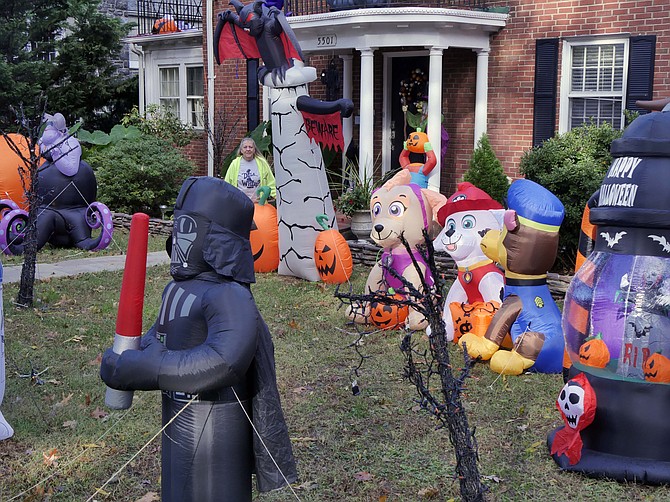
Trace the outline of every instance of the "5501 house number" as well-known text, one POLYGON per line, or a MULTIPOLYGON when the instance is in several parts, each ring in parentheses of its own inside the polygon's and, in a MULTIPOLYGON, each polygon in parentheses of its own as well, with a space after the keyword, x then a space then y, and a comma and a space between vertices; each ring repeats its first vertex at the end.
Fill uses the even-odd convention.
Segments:
POLYGON ((334 34, 330 35, 322 36, 317 36, 317 46, 320 47, 336 46, 337 44, 337 36, 334 34))

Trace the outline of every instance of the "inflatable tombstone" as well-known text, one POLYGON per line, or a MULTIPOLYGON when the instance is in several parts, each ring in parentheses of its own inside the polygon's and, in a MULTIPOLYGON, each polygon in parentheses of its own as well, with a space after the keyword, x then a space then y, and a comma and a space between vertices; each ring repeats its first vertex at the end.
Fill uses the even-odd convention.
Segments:
POLYGON ((162 449, 161 499, 166 502, 226 500, 251 501, 251 471, 255 472, 259 492, 270 491, 296 480, 295 463, 276 385, 273 345, 269 331, 257 308, 249 287, 254 281, 254 265, 249 238, 254 209, 252 201, 239 190, 221 179, 209 177, 190 177, 183 184, 175 205, 170 270, 173 280, 166 286, 157 320, 142 338, 140 350, 126 350, 120 355, 109 349, 104 353, 100 376, 109 387, 120 390, 162 390, 163 425, 169 424, 163 434, 162 449))
MULTIPOLYGON (((38 250, 48 243, 58 247, 75 247, 80 249, 96 251, 106 248, 111 242, 113 230, 112 214, 105 204, 95 201, 97 194, 97 182, 91 166, 81 159, 81 147, 77 139, 69 135, 62 113, 46 117, 46 126, 39 143, 41 154, 45 161, 38 170, 38 192, 39 204, 37 222, 37 246, 38 250), (100 229, 98 236, 91 235, 93 229, 100 229)), ((5 254, 23 254, 23 229, 28 221, 28 214, 24 209, 17 208, 10 211, 5 211, 0 222, 0 246, 5 254)), ((1 200, 0 208, 11 205, 11 201, 1 200)))
POLYGON ((575 275, 566 294, 563 315, 566 349, 572 363, 570 375, 573 379, 582 375, 594 392, 596 405, 592 423, 580 430, 582 444, 579 453, 564 451, 561 440, 567 427, 574 427, 574 421, 549 435, 548 443, 554 460, 565 470, 581 472, 590 476, 657 484, 670 482, 670 328, 670 110, 638 117, 610 147, 614 159, 603 183, 590 202, 590 223, 595 226, 595 247, 575 275))
POLYGON ((292 275, 317 282, 320 278, 314 259, 314 246, 321 229, 315 218, 322 213, 327 215, 330 228, 338 229, 319 142, 342 150, 341 117, 350 116, 353 111, 353 102, 343 99, 327 103, 309 97, 307 84, 317 79, 316 68, 305 66, 299 44, 283 13, 275 7, 267 7, 264 0, 257 0, 247 6, 236 0, 231 0, 230 4, 236 9, 221 12, 215 34, 215 54, 217 61, 232 58, 262 58, 264 65, 258 71, 259 82, 270 90, 274 171, 276 181, 280 258, 278 273, 282 275, 292 275))

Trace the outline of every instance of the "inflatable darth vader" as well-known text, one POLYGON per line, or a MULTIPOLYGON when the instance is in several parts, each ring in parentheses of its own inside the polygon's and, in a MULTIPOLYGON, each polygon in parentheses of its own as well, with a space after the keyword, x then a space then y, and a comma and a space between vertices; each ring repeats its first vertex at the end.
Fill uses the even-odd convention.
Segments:
POLYGON ((255 280, 249 236, 253 221, 253 203, 240 191, 220 179, 208 177, 191 177, 183 184, 175 205, 173 234, 170 243, 172 281, 165 288, 158 319, 142 339, 140 350, 126 350, 120 356, 109 349, 104 353, 100 375, 109 387, 121 390, 162 390, 163 425, 170 422, 162 436, 162 501, 251 501, 251 473, 255 472, 259 491, 269 491, 296 480, 296 467, 276 385, 273 346, 270 333, 255 304, 249 285, 255 280))

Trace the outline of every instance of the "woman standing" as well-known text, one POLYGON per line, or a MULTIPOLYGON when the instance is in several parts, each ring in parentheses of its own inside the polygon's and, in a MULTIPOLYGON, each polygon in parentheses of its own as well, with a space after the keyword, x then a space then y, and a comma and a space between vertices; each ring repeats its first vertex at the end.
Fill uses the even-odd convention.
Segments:
POLYGON ((251 138, 247 137, 242 140, 238 150, 238 155, 231 163, 225 175, 224 180, 244 192, 253 202, 257 201, 256 189, 260 186, 269 186, 271 191, 270 197, 276 197, 276 188, 275 179, 268 163, 256 146, 255 141, 251 138))

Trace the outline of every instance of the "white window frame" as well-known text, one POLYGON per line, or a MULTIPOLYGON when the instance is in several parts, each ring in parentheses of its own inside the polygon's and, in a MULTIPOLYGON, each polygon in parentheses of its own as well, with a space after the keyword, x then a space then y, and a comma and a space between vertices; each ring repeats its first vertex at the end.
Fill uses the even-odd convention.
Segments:
POLYGON ((624 113, 626 105, 626 89, 628 77, 629 43, 628 37, 620 37, 579 38, 567 39, 563 40, 562 48, 559 115, 559 133, 563 133, 568 132, 571 128, 571 98, 587 97, 596 93, 576 92, 571 92, 573 47, 577 46, 592 45, 602 45, 623 44, 624 48, 624 56, 623 79, 621 92, 598 92, 596 96, 606 96, 621 97, 622 102, 621 113, 621 126, 623 129, 625 122, 625 118, 624 113))
POLYGON ((179 100, 178 107, 178 118, 185 124, 190 125, 196 129, 204 129, 204 123, 194 123, 191 113, 190 106, 194 99, 200 99, 202 104, 202 111, 204 119, 204 68, 202 64, 180 63, 169 62, 164 64, 157 64, 158 76, 158 104, 160 105, 162 99, 168 99, 172 96, 161 96, 161 70, 173 68, 178 70, 178 83, 179 87, 178 96, 174 96, 179 100), (189 95, 187 82, 188 70, 195 67, 203 68, 203 85, 202 94, 196 95, 189 95))

